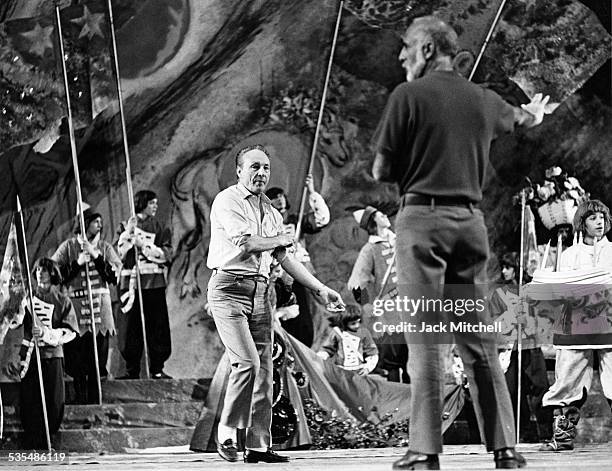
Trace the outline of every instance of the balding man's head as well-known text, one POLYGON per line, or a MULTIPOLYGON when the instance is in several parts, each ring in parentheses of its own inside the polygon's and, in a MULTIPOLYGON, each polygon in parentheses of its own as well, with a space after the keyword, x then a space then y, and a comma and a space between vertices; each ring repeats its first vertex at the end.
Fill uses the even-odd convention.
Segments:
POLYGON ((243 162, 243 157, 247 154, 253 152, 260 152, 264 154, 269 158, 269 154, 266 148, 259 144, 248 146, 239 150, 236 155, 235 162, 237 168, 242 166, 243 162))
POLYGON ((269 155, 266 149, 260 145, 245 147, 239 151, 236 156, 236 169, 238 180, 250 191, 255 194, 259 194, 263 192, 269 181, 270 173, 270 164, 269 155))

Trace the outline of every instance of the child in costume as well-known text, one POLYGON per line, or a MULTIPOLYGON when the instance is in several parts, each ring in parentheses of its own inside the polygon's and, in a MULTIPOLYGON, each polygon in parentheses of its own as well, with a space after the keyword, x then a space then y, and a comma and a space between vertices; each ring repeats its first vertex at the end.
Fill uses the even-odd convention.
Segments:
POLYGON ((78 403, 99 403, 96 368, 102 378, 107 376, 107 365, 110 337, 117 334, 113 317, 109 285, 116 285, 121 269, 121 261, 111 244, 101 239, 103 224, 102 216, 89 207, 83 212, 87 241, 82 240, 79 222, 75 228, 75 235, 62 243, 51 258, 58 263, 63 279, 63 283, 68 289, 68 293, 74 305, 80 329, 80 337, 65 347, 66 371, 72 377, 78 403), (98 362, 96 366, 93 344, 89 295, 87 291, 86 271, 85 266, 86 262, 88 266, 95 322, 98 362))
POLYGON ((162 370, 171 353, 171 339, 169 319, 166 298, 166 270, 172 259, 171 231, 156 218, 158 207, 158 197, 153 191, 141 190, 134 195, 136 217, 120 224, 117 248, 123 264, 120 281, 120 295, 123 315, 120 336, 120 345, 121 353, 126 363, 127 374, 117 379, 138 379, 140 374, 140 365, 144 347, 136 275, 136 252, 138 259, 149 361, 150 376, 154 379, 167 379, 171 377, 162 370))
POLYGON ((63 351, 62 346, 75 338, 79 329, 75 311, 69 298, 60 291, 61 275, 55 262, 48 258, 40 258, 34 265, 35 286, 33 290, 34 317, 31 313, 29 299, 25 298, 24 337, 20 353, 21 365, 20 402, 21 421, 25 432, 23 447, 27 449, 43 449, 47 447, 35 347, 34 342, 38 342, 50 435, 58 432, 63 417, 65 398, 64 382, 63 351))
MULTIPOLYGON (((398 295, 397 288, 397 274, 394 260, 395 248, 395 235, 391 230, 391 225, 387 215, 371 205, 365 208, 354 212, 353 214, 361 229, 365 230, 369 235, 367 243, 362 247, 356 260, 347 284, 358 303, 362 305, 396 299, 398 295)), ((375 341, 380 353, 379 369, 384 370, 389 381, 409 383, 407 372, 408 350, 403 333, 385 333, 376 337, 375 341)), ((403 320, 401 313, 394 311, 385 311, 383 316, 375 319, 387 325, 397 324, 403 320)))
MULTIPOLYGON (((612 404, 612 334, 609 298, 593 295, 566 304, 562 318, 563 332, 554 334, 553 343, 556 348, 555 382, 545 394, 543 398, 543 405, 554 409, 553 440, 542 447, 542 451, 553 451, 572 450, 577 432, 576 426, 580 417, 579 408, 584 404, 593 379, 593 358, 595 353, 599 356, 600 376, 603 392, 609 404, 612 404)), ((612 244, 605 235, 611 229, 611 217, 609 208, 599 200, 589 200, 580 204, 574 216, 573 225, 576 232, 583 235, 579 240, 561 254, 561 271, 569 271, 582 268, 593 267, 601 268, 612 272, 612 244)))
POLYGON ((323 359, 333 358, 335 364, 345 369, 356 371, 361 375, 367 375, 374 370, 378 362, 378 350, 369 331, 361 325, 362 314, 358 305, 347 305, 346 310, 339 313, 331 322, 332 330, 327 340, 316 354, 323 359))
MULTIPOLYGON (((542 398, 549 386, 544 355, 538 343, 535 315, 523 315, 525 320, 522 324, 521 350, 522 354, 521 393, 521 433, 522 441, 529 442, 538 441, 550 438, 550 430, 552 422, 552 415, 550 411, 542 408, 542 398), (530 427, 532 410, 536 418, 535 431, 530 427)), ((503 255, 500 262, 501 275, 491 296, 489 305, 492 318, 502 325, 502 331, 499 347, 501 351, 500 358, 516 416, 518 381, 517 318, 523 309, 528 313, 529 308, 526 302, 520 303, 518 282, 519 258, 517 253, 511 252, 503 255)))

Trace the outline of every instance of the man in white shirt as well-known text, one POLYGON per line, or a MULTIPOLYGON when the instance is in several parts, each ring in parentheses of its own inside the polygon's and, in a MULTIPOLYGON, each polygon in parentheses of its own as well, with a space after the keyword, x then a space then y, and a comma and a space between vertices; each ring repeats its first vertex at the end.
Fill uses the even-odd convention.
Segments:
POLYGON ((276 454, 271 449, 272 393, 272 317, 266 294, 271 263, 274 257, 292 277, 319 296, 326 304, 344 305, 340 295, 319 281, 285 249, 293 244, 293 237, 283 232, 282 217, 264 193, 270 177, 270 161, 268 152, 264 147, 257 145, 240 150, 235 158, 238 183, 220 192, 211 206, 211 236, 207 264, 213 271, 208 287, 208 303, 222 342, 226 348, 232 366, 218 428, 218 453, 227 461, 237 461, 236 433, 239 428, 247 428, 244 458, 246 463, 288 461, 288 457, 276 454))

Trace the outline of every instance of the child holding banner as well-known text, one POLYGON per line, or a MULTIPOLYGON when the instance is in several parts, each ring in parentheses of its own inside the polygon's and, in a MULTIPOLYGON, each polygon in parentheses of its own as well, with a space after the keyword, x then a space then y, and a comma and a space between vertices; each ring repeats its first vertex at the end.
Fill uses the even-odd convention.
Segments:
POLYGON ((46 403, 49 431, 52 435, 59 429, 63 416, 65 399, 63 357, 63 345, 76 337, 78 330, 76 314, 70 299, 59 291, 61 276, 56 263, 48 258, 41 258, 35 262, 33 270, 37 284, 33 290, 33 299, 35 315, 33 319, 27 297, 25 302, 27 313, 24 319, 24 337, 20 354, 21 366, 20 404, 22 425, 25 430, 23 448, 28 449, 32 448, 39 449, 46 448, 46 436, 36 358, 34 351, 34 340, 38 341, 46 403))
MULTIPOLYGON (((577 432, 576 426, 580 417, 579 408, 584 404, 593 379, 593 363, 595 351, 599 359, 600 375, 603 392, 609 403, 612 403, 612 330, 609 326, 610 318, 607 314, 609 306, 609 298, 593 295, 569 302, 563 315, 568 317, 569 330, 554 334, 553 341, 557 349, 555 373, 556 381, 543 397, 543 405, 555 409, 552 441, 541 447, 542 451, 572 450, 577 432)), ((588 200, 579 205, 574 217, 573 224, 575 232, 583 234, 583 240, 575 243, 561 254, 561 271, 592 267, 598 267, 612 272, 612 243, 604 236, 611 228, 611 217, 609 208, 598 200, 588 200)), ((602 292, 607 292, 608 285, 602 285, 602 292)))
POLYGON ((520 434, 522 441, 529 442, 550 438, 550 430, 552 422, 552 413, 542 407, 542 398, 549 386, 544 355, 538 341, 535 318, 524 301, 521 307, 518 282, 519 274, 519 255, 515 252, 504 253, 500 260, 501 276, 491 296, 489 305, 492 317, 503 326, 499 344, 501 362, 510 394, 515 416, 517 405, 518 379, 517 318, 525 309, 521 345, 522 359, 521 378, 522 386, 520 419, 521 429, 520 434), (532 411, 536 417, 536 430, 530 429, 532 411))

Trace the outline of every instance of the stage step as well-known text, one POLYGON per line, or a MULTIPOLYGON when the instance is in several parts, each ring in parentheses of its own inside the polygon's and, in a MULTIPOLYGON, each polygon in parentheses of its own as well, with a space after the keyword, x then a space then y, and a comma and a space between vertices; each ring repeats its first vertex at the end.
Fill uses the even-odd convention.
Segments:
MULTIPOLYGON (((109 380, 102 383, 104 404, 75 404, 75 394, 72 381, 66 381, 66 405, 61 428, 53 442, 55 448, 67 451, 80 452, 123 452, 130 448, 143 448, 182 445, 189 443, 193 429, 198 419, 210 385, 210 379, 172 379, 140 380, 109 380)), ((0 383, 4 407, 4 437, 0 449, 19 449, 23 432, 20 419, 19 383, 0 383)))
MULTIPOLYGON (((174 427, 195 426, 204 403, 197 401, 189 402, 134 403, 92 405, 66 405, 61 429, 72 430, 77 430, 101 428, 114 428, 131 427, 135 428, 160 427, 174 427)), ((21 430, 21 422, 18 414, 13 410, 5 410, 5 430, 11 430, 16 431, 21 430)))
MULTIPOLYGON (((203 401, 206 397, 211 380, 207 378, 202 379, 170 379, 146 380, 142 379, 134 380, 110 380, 102 381, 103 404, 144 402, 142 403, 159 402, 178 402, 203 401)), ((3 401, 5 406, 19 403, 19 383, 11 383, 0 383, 3 401)), ((66 404, 74 404, 76 396, 72 381, 68 379, 65 383, 66 397, 66 404)))
MULTIPOLYGON (((172 402, 203 401, 206 397, 211 379, 156 379, 118 380, 102 381, 103 403, 108 404, 116 403, 153 402, 172 402)), ((75 403, 75 393, 71 381, 67 389, 67 404, 75 403)))
MULTIPOLYGON (((195 427, 157 427, 155 428, 104 428, 84 430, 60 430, 53 441, 53 448, 59 451, 86 453, 122 453, 134 449, 173 446, 180 446, 189 444, 195 427)), ((5 435, 0 448, 4 450, 21 449, 20 444, 24 431, 8 431, 5 435)))

